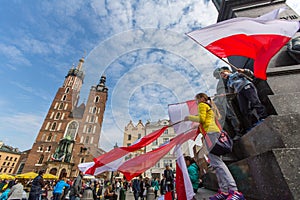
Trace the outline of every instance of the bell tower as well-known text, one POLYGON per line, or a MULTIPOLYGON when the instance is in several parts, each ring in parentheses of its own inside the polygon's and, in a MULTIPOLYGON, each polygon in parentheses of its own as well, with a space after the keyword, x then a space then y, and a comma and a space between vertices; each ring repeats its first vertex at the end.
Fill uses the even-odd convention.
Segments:
POLYGON ((104 151, 98 148, 98 144, 100 137, 102 123, 107 97, 107 89, 105 85, 105 77, 101 78, 99 85, 101 89, 97 89, 97 86, 93 86, 90 92, 87 106, 83 103, 78 106, 79 100, 79 96, 85 75, 83 70, 84 58, 80 58, 76 68, 72 67, 68 72, 62 86, 58 89, 39 132, 36 138, 24 167, 22 173, 33 171, 37 172, 41 169, 46 169, 46 173, 50 173, 59 176, 75 177, 78 174, 77 167, 79 163, 92 161, 93 157, 101 155, 104 151))

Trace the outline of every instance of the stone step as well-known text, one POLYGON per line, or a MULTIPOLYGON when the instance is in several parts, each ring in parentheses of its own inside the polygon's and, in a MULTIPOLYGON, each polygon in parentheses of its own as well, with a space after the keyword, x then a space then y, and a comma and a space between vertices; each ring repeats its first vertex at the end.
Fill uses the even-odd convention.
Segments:
MULTIPOLYGON (((296 113, 300 113, 300 92, 297 92, 293 93, 286 93, 282 94, 270 95, 269 98, 271 102, 277 113, 278 114, 280 115, 296 113)), ((294 82, 298 82, 296 81, 294 80, 294 82)), ((298 87, 300 88, 299 85, 298 87)))
POLYGON ((239 190, 246 196, 247 200, 251 200, 290 199, 300 199, 300 186, 299 182, 300 178, 300 148, 282 148, 280 149, 276 149, 239 161, 228 166, 237 183, 239 190))
POLYGON ((255 127, 241 138, 241 139, 234 143, 233 154, 240 160, 248 157, 257 155, 276 148, 296 148, 300 147, 300 114, 289 114, 287 115, 278 115, 270 116, 263 121, 262 123, 255 127))
MULTIPOLYGON (((290 199, 300 199, 300 186, 299 182, 300 178, 300 157, 298 156, 300 153, 300 148, 281 148, 268 151, 259 155, 253 156, 228 165, 228 167, 232 174, 238 186, 238 188, 245 196, 247 200, 258 200, 283 199, 281 200, 290 199)), ((217 190, 218 186, 217 180, 214 171, 208 171, 202 178, 204 187, 211 190, 217 190)))

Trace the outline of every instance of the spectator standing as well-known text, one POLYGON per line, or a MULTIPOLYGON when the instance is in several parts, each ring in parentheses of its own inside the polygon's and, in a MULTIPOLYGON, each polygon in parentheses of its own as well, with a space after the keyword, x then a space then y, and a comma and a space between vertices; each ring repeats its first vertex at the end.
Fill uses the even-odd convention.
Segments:
POLYGON ((41 198, 42 193, 42 189, 45 185, 43 177, 43 175, 45 172, 45 170, 40 170, 37 177, 34 178, 32 182, 30 191, 28 200, 40 200, 41 198))
POLYGON ((197 193, 197 191, 199 187, 199 168, 194 159, 189 156, 185 156, 184 158, 186 163, 189 176, 190 179, 193 187, 194 193, 197 193))
POLYGON ((15 183, 17 183, 13 186, 12 186, 10 191, 8 195, 8 200, 18 200, 22 199, 23 195, 24 188, 21 182, 18 182, 16 179, 15 183))
POLYGON ((7 186, 4 192, 1 194, 0 199, 1 200, 7 200, 8 199, 8 195, 12 187, 14 186, 15 182, 13 181, 9 181, 7 184, 7 186))
POLYGON ((164 175, 165 174, 162 174, 162 178, 160 182, 160 194, 163 195, 166 193, 166 179, 164 175))
POLYGON ((164 171, 164 175, 166 179, 166 192, 171 192, 172 194, 172 199, 174 200, 175 196, 174 191, 174 176, 173 171, 168 164, 167 166, 166 164, 166 167, 164 171))
POLYGON ((59 180, 56 184, 53 190, 53 200, 60 200, 62 196, 64 189, 66 189, 70 188, 70 185, 65 182, 66 178, 63 178, 59 180))
POLYGON ((153 179, 152 186, 154 190, 155 198, 155 200, 158 196, 159 184, 159 179, 157 176, 157 179, 156 177, 154 181, 153 179))
POLYGON ((70 189, 70 193, 69 196, 70 200, 77 200, 81 198, 79 197, 83 196, 81 194, 82 188, 82 184, 83 172, 79 171, 79 174, 75 179, 73 183, 73 184, 70 189))
POLYGON ((132 188, 134 196, 134 199, 137 200, 138 200, 141 190, 141 183, 140 183, 142 178, 140 175, 139 178, 134 178, 132 181, 132 188))

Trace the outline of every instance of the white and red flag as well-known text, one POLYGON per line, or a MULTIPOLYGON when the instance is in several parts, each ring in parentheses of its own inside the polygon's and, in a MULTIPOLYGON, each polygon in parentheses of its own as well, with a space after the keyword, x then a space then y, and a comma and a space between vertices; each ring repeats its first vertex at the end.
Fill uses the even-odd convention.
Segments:
MULTIPOLYGON (((180 145, 178 145, 175 150, 176 152, 177 157, 176 164, 176 187, 177 199, 184 200, 191 200, 195 194, 189 177, 186 165, 180 145)), ((195 100, 191 100, 185 102, 173 104, 169 105, 168 109, 170 121, 173 123, 176 122, 183 120, 186 116, 191 115, 197 115, 198 113, 198 108, 197 104, 195 100)), ((193 127, 198 127, 199 124, 194 122, 189 121, 185 121, 174 126, 174 130, 176 134, 180 134, 183 130, 189 129, 193 127)), ((197 128, 197 136, 199 132, 197 128)))
POLYGON ((145 136, 141 138, 133 144, 131 146, 125 147, 121 147, 113 149, 110 151, 96 158, 94 158, 94 162, 82 163, 78 165, 79 169, 85 174, 87 174, 96 175, 106 171, 114 171, 123 163, 124 157, 130 153, 138 150, 146 146, 156 140, 169 126, 164 126, 164 127, 145 136))
POLYGON ((154 150, 133 158, 121 164, 117 170, 123 173, 126 178, 126 180, 130 180, 144 172, 153 166, 163 157, 168 153, 177 145, 180 145, 190 139, 195 139, 198 133, 198 129, 191 129, 193 130, 188 130, 184 133, 182 133, 173 138, 167 143, 154 150))
POLYGON ((187 34, 192 39, 220 58, 225 58, 231 56, 245 56, 254 60, 254 74, 257 78, 266 79, 266 70, 270 60, 294 35, 299 29, 299 21, 273 20, 266 20, 258 18, 249 18, 239 17, 217 23, 198 30, 193 31, 187 34))

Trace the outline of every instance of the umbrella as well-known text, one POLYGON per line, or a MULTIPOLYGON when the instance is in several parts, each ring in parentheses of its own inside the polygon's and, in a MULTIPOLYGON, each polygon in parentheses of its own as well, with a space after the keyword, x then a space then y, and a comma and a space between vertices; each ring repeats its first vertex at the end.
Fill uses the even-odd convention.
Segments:
POLYGON ((14 177, 18 178, 29 179, 34 179, 37 175, 38 177, 38 174, 34 172, 27 172, 29 173, 19 174, 14 177))
POLYGON ((44 174, 43 177, 45 179, 53 179, 57 180, 58 178, 59 177, 52 174, 44 174))
POLYGON ((16 178, 15 177, 11 175, 7 174, 3 173, 5 174, 0 174, 0 179, 8 180, 12 180, 16 178))

